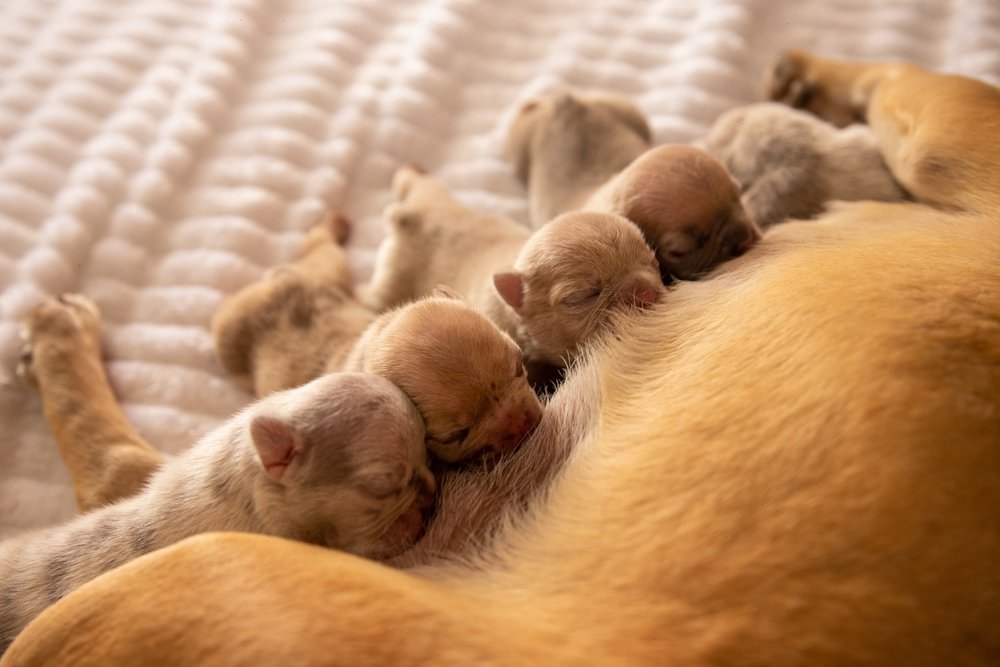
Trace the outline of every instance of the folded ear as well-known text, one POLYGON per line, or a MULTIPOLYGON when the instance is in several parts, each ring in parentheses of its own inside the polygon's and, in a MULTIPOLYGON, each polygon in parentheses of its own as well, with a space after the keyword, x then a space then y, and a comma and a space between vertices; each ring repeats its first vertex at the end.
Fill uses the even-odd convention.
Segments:
POLYGON ((522 274, 515 272, 506 272, 494 274, 493 278, 494 286, 501 297, 516 313, 520 314, 523 305, 524 289, 522 274))
POLYGON ((455 290, 449 286, 444 284, 439 284, 433 288, 431 295, 433 296, 446 298, 460 301, 464 301, 464 297, 455 290))
POLYGON ((305 452, 305 442, 298 430, 291 424, 275 417, 267 416, 257 416, 251 422, 250 429, 251 437, 259 456, 262 465, 269 477, 277 481, 282 481, 289 466, 305 452))

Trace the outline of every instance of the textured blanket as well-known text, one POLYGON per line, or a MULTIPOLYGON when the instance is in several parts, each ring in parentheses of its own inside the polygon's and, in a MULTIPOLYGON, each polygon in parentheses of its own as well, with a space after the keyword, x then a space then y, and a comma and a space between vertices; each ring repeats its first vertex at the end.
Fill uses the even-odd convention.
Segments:
POLYGON ((649 116, 658 143, 697 140, 720 111, 754 100, 761 68, 781 49, 803 46, 828 55, 907 60, 1000 83, 1000 7, 995 0, 823 0, 478 0, 142 0, 27 0, 0 3, 0 525, 0 538, 73 515, 74 505, 68 478, 35 396, 22 389, 14 374, 19 347, 18 322, 30 308, 51 294, 79 290, 95 300, 104 314, 109 375, 127 414, 143 436, 165 452, 177 452, 251 399, 229 382, 215 357, 207 325, 220 299, 259 278, 268 267, 294 258, 304 231, 329 208, 343 210, 357 222, 349 248, 357 280, 367 280, 382 231, 379 215, 394 167, 412 161, 439 175, 466 204, 526 219, 525 195, 500 153, 503 126, 522 99, 557 85, 607 88, 632 95, 649 116))

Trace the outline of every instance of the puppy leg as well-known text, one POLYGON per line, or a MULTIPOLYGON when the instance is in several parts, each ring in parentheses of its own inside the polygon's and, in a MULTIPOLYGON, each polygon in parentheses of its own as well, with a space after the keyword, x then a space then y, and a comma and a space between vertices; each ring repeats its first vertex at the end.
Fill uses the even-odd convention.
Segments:
POLYGON ((426 210, 432 210, 444 212, 460 206, 442 184, 413 166, 404 166, 396 170, 392 183, 392 189, 395 200, 382 212, 387 234, 378 250, 372 280, 361 296, 363 302, 377 310, 398 306, 426 294, 416 278, 424 274, 431 251, 426 245, 428 241, 421 232, 426 210))
POLYGON ((771 99, 806 109, 841 127, 855 121, 867 121, 874 131, 879 148, 894 176, 917 200, 943 209, 987 213, 1000 206, 1000 184, 992 173, 1000 157, 1000 90, 974 79, 928 71, 911 65, 891 63, 856 63, 820 58, 804 52, 792 51, 779 58, 765 76, 765 95, 771 99))
POLYGON ((303 256, 294 263, 274 268, 261 279, 223 301, 213 316, 211 327, 217 352, 223 365, 238 383, 260 396, 305 383, 323 373, 326 355, 336 340, 354 331, 353 322, 367 323, 372 314, 359 306, 353 294, 353 286, 346 255, 341 245, 350 232, 350 221, 338 214, 333 214, 309 231, 303 247, 303 256))
POLYGON ((163 461, 162 456, 143 440, 125 418, 113 394, 101 360, 101 327, 99 314, 93 303, 80 295, 62 295, 40 305, 30 313, 24 325, 24 350, 17 370, 24 382, 40 392, 45 416, 52 429, 71 476, 78 505, 83 512, 130 495, 140 490, 148 477, 163 461))

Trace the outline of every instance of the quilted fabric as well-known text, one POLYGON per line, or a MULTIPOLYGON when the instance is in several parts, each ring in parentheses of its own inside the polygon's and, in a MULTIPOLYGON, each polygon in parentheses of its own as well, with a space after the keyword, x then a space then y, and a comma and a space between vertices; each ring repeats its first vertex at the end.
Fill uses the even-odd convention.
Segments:
POLYGON ((799 0, 303 0, 143 0, 25 0, 0 3, 0 484, 0 537, 72 516, 74 506, 69 482, 36 397, 22 389, 13 374, 19 350, 18 325, 27 310, 51 294, 76 290, 92 297, 103 311, 109 374, 126 412, 143 436, 165 452, 177 452, 251 399, 228 381, 214 355, 207 324, 219 301, 294 255, 305 231, 328 207, 344 211, 357 222, 349 252, 358 281, 366 280, 382 230, 378 213, 389 197, 388 184, 394 167, 412 161, 439 175, 469 205, 526 219, 525 195, 499 152, 504 124, 520 100, 558 84, 605 88, 631 94, 650 117, 657 142, 693 141, 726 108, 754 100, 761 68, 781 49, 798 46, 837 56, 906 60, 1000 82, 1000 8, 994 0, 830 0, 808 4, 799 0))

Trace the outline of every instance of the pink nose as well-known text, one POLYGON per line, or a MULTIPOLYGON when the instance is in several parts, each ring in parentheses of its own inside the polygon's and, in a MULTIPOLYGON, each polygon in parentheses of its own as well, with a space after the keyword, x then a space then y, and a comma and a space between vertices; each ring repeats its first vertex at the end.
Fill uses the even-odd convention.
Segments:
POLYGON ((541 406, 530 405, 528 406, 516 406, 501 417, 501 447, 504 452, 511 452, 517 449, 538 424, 541 418, 541 406))
POLYGON ((621 292, 622 301, 625 305, 636 307, 642 309, 646 309, 658 302, 662 294, 662 290, 652 284, 647 280, 640 278, 626 283, 621 292))

